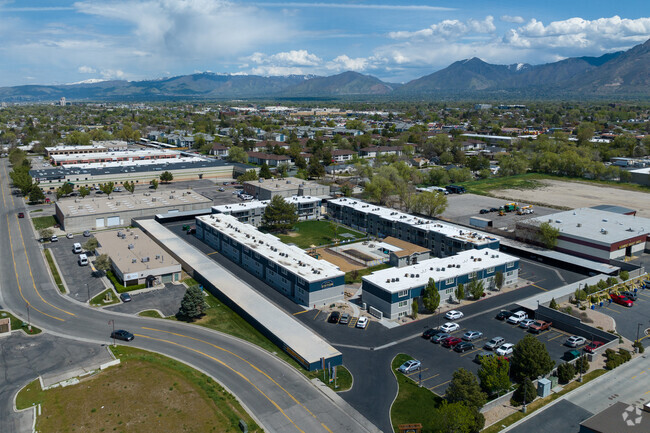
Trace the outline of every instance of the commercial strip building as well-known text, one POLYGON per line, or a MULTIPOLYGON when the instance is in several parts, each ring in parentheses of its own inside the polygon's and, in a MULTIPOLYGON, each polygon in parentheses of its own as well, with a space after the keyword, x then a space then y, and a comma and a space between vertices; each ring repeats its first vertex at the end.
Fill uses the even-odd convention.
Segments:
POLYGON ((176 190, 174 191, 160 191, 136 194, 122 194, 111 197, 101 196, 88 196, 82 199, 78 198, 61 199, 55 203, 56 217, 63 230, 70 232, 81 232, 85 230, 94 230, 112 227, 121 227, 130 225, 133 218, 149 217, 163 213, 171 213, 205 209, 209 209, 212 204, 211 200, 191 190, 176 190))
POLYGON ((82 154, 99 153, 113 151, 126 150, 128 146, 126 141, 110 140, 112 141, 93 141, 91 145, 60 145, 45 148, 47 158, 51 158, 56 155, 69 155, 82 154))
POLYGON ((298 304, 308 307, 322 306, 344 299, 344 273, 337 267, 323 260, 317 260, 298 247, 287 245, 273 235, 261 233, 253 226, 239 222, 233 215, 214 214, 196 217, 196 237, 217 250, 226 257, 298 304))
POLYGON ((356 199, 346 198, 340 198, 328 201, 327 208, 329 216, 336 221, 353 228, 382 238, 390 236, 430 249, 436 257, 451 256, 465 250, 488 248, 498 250, 500 240, 490 235, 449 224, 418 217, 388 208, 367 203, 356 199))
MULTIPOLYGON (((258 228, 262 223, 263 216, 267 205, 270 203, 270 199, 261 201, 254 200, 238 203, 215 206, 212 207, 212 213, 221 214, 232 215, 240 222, 250 224, 258 228)), ((316 197, 306 196, 294 196, 285 199, 285 201, 294 205, 296 209, 299 220, 312 220, 319 219, 321 215, 321 199, 316 197)))
POLYGON ((159 284, 179 281, 181 276, 181 264, 160 247, 138 228, 99 232, 95 234, 99 245, 97 250, 99 254, 107 254, 110 258, 113 272, 117 279, 125 286, 145 284, 149 287, 159 284))
POLYGON ((610 260, 623 260, 650 248, 650 219, 589 208, 581 208, 562 212, 517 222, 515 232, 518 239, 527 242, 540 244, 539 238, 540 224, 547 222, 553 227, 559 229, 559 235, 554 250, 575 256, 603 263, 610 263, 610 260))
MULTIPOLYGON (((176 235, 152 219, 135 220, 135 222, 144 232, 151 236, 154 241, 177 259, 188 273, 196 280, 276 344, 308 370, 315 370, 342 364, 342 354, 303 324, 282 310, 240 279, 239 277, 209 258, 205 254, 176 235)), ((225 218, 229 218, 236 222, 231 216, 221 216, 225 218)))
POLYGON ((630 171, 631 177, 630 181, 637 184, 646 186, 650 186, 650 167, 643 168, 630 171))
POLYGON ((504 278, 503 287, 515 284, 518 278, 519 266, 519 259, 513 256, 489 249, 479 251, 473 250, 459 252, 456 256, 425 260, 417 264, 397 269, 391 268, 377 271, 367 276, 362 277, 362 301, 368 305, 370 312, 374 315, 380 315, 389 319, 395 319, 412 313, 412 303, 422 296, 423 290, 431 278, 435 281, 442 301, 455 300, 455 291, 459 284, 467 285, 473 280, 483 282, 485 289, 493 287, 495 283, 494 279, 497 272, 501 272, 504 278))
POLYGON ((123 161, 132 162, 140 162, 144 160, 161 159, 172 159, 181 157, 181 153, 176 151, 153 149, 142 149, 138 150, 129 150, 96 152, 88 153, 62 154, 53 155, 49 158, 53 165, 58 166, 64 165, 81 164, 106 163, 123 161))
POLYGON ((270 200, 273 196, 278 195, 286 198, 294 196, 304 196, 321 197, 328 196, 330 192, 329 186, 293 177, 281 179, 260 179, 257 181, 248 181, 244 182, 243 187, 245 193, 250 195, 259 200, 270 200))

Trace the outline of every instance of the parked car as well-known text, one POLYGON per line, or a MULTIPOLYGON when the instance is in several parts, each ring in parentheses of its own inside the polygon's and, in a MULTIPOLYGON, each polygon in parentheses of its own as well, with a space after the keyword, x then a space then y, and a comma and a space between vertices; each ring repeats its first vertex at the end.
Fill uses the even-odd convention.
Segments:
POLYGON ((349 313, 343 313, 340 318, 339 321, 340 324, 344 324, 346 325, 349 323, 350 317, 349 313))
POLYGON ((58 238, 57 235, 52 235, 50 239, 50 242, 58 242, 58 238))
POLYGON ((117 330, 111 333, 111 338, 117 339, 125 341, 131 341, 134 339, 134 335, 131 333, 125 330, 117 330))
POLYGON ((531 325, 535 322, 534 321, 533 319, 527 319, 529 318, 525 319, 524 319, 519 322, 519 327, 520 327, 524 329, 528 329, 530 325, 531 325))
POLYGON ((358 328, 365 329, 367 326, 369 322, 368 318, 366 317, 360 317, 357 322, 356 327, 358 328))
POLYGON ((593 353, 599 348, 604 345, 604 342, 598 341, 593 341, 583 349, 589 353, 593 353))
POLYGON ((470 342, 462 342, 454 346, 454 351, 461 353, 462 353, 469 350, 473 350, 474 348, 474 344, 470 342))
POLYGON ((441 343, 441 341, 445 339, 451 335, 449 333, 441 332, 440 332, 431 337, 431 342, 436 344, 441 343))
POLYGON ((480 364, 483 359, 496 356, 497 355, 493 352, 487 351, 481 351, 476 354, 473 361, 480 364))
POLYGON ((631 307, 634 305, 634 301, 623 295, 620 295, 612 293, 610 296, 611 300, 615 303, 626 307, 631 307))
POLYGON ((66 236, 67 239, 71 239, 75 236, 71 233, 67 233, 66 236))
POLYGON ((586 344, 586 339, 583 337, 574 335, 570 337, 566 340, 564 344, 569 347, 575 348, 583 345, 586 344))
POLYGON ((490 212, 498 212, 499 210, 499 208, 493 207, 491 209, 490 207, 490 212))
POLYGON ((456 310, 450 310, 452 311, 448 311, 445 315, 445 318, 449 320, 456 320, 461 318, 465 315, 461 312, 456 310))
POLYGON ((18 218, 24 218, 25 216, 23 212, 19 212, 18 214, 18 218))
POLYGON ((515 311, 509 318, 508 316, 507 322, 513 324, 518 324, 523 320, 527 318, 527 314, 523 311, 515 311))
POLYGON ((404 374, 406 374, 417 370, 421 368, 421 362, 417 360, 409 360, 402 364, 398 369, 398 371, 404 374))
POLYGON ((535 333, 539 333, 545 330, 549 330, 552 326, 552 322, 549 322, 538 320, 536 321, 535 321, 528 327, 529 331, 535 333))
POLYGON ((338 323, 340 319, 340 312, 336 311, 334 311, 329 315, 328 320, 328 322, 331 323, 338 323))
POLYGON ((498 336, 493 338, 484 345, 484 348, 490 350, 494 350, 496 349, 505 343, 505 339, 502 337, 498 336))
POLYGON ((450 336, 443 340, 442 339, 441 345, 444 347, 448 348, 452 348, 458 344, 462 343, 461 339, 457 337, 450 336))
POLYGON ((132 299, 131 295, 128 293, 121 293, 120 296, 120 300, 121 298, 122 302, 130 302, 132 299))
POLYGON ((225 188, 221 187, 219 188, 218 189, 219 192, 224 192, 225 190, 225 188))
POLYGON ((89 230, 85 230, 83 233, 84 238, 85 237, 89 237, 91 236, 91 232, 89 230))
POLYGON ((468 341, 472 341, 480 338, 483 336, 482 332, 478 331, 467 331, 462 337, 463 340, 468 341))
POLYGON ((430 329, 427 329, 423 332, 422 337, 426 339, 429 339, 434 336, 439 332, 437 329, 433 328, 428 328, 430 329))
POLYGON ((490 212, 490 210, 488 209, 481 209, 479 213, 482 214, 486 214, 490 212))
POLYGON ((443 332, 449 333, 457 330, 460 329, 460 325, 457 323, 447 322, 441 326, 440 330, 443 332))
POLYGON ((621 292, 621 296, 622 295, 633 301, 637 301, 638 297, 637 293, 636 293, 632 291, 625 291, 621 292))
POLYGON ((513 350, 514 344, 510 343, 506 343, 497 348, 495 352, 498 356, 505 356, 509 355, 513 353, 513 350))
POLYGON ((506 310, 502 310, 496 315, 496 319, 501 320, 505 320, 507 319, 514 314, 512 311, 506 310))

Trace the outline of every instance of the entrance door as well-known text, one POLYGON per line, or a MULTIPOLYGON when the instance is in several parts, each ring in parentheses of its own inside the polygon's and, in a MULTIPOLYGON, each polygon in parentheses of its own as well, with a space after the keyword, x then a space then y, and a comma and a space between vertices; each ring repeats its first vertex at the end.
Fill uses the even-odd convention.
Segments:
POLYGON ((627 257, 631 257, 632 255, 632 246, 627 246, 625 250, 625 256, 627 257))

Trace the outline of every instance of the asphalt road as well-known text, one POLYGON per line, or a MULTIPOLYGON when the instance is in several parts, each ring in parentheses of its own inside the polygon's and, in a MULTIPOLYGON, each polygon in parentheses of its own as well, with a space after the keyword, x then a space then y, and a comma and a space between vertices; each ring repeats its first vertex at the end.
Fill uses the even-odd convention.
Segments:
POLYGON ((212 376, 237 397, 252 415, 258 419, 268 432, 361 432, 374 430, 372 425, 365 427, 367 421, 344 403, 336 403, 312 385, 304 375, 271 354, 242 340, 204 328, 175 322, 138 317, 104 310, 93 309, 59 294, 49 277, 39 244, 35 242, 29 219, 18 219, 16 213, 25 209, 21 201, 10 194, 7 161, 3 159, 0 163, 0 237, 2 244, 0 251, 0 305, 26 321, 29 307, 30 322, 54 334, 97 344, 108 343, 112 326, 129 330, 137 336, 130 345, 164 354, 186 363, 212 376))
POLYGON ((28 336, 21 331, 15 331, 9 336, 0 338, 0 377, 4 378, 0 391, 0 431, 7 433, 17 433, 32 431, 33 415, 32 411, 13 412, 13 407, 15 394, 22 388, 39 376, 48 377, 53 377, 71 370, 91 370, 112 359, 106 348, 98 344, 82 342, 42 333, 35 336, 28 336))

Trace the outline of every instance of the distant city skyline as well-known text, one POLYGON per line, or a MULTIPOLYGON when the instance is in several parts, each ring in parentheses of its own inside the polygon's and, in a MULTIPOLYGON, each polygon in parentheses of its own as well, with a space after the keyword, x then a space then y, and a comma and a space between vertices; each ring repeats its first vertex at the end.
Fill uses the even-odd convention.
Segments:
POLYGON ((626 49, 650 39, 650 20, 641 0, 618 2, 595 0, 528 2, 510 0, 496 1, 477 0, 457 1, 317 1, 140 0, 30 0, 0 0, 0 86, 39 84, 58 84, 110 79, 141 80, 203 72, 261 75, 309 74, 330 75, 349 70, 372 75, 388 82, 405 82, 439 70, 458 60, 477 57, 491 63, 505 64, 520 63, 540 64, 577 56, 595 56, 626 49))

